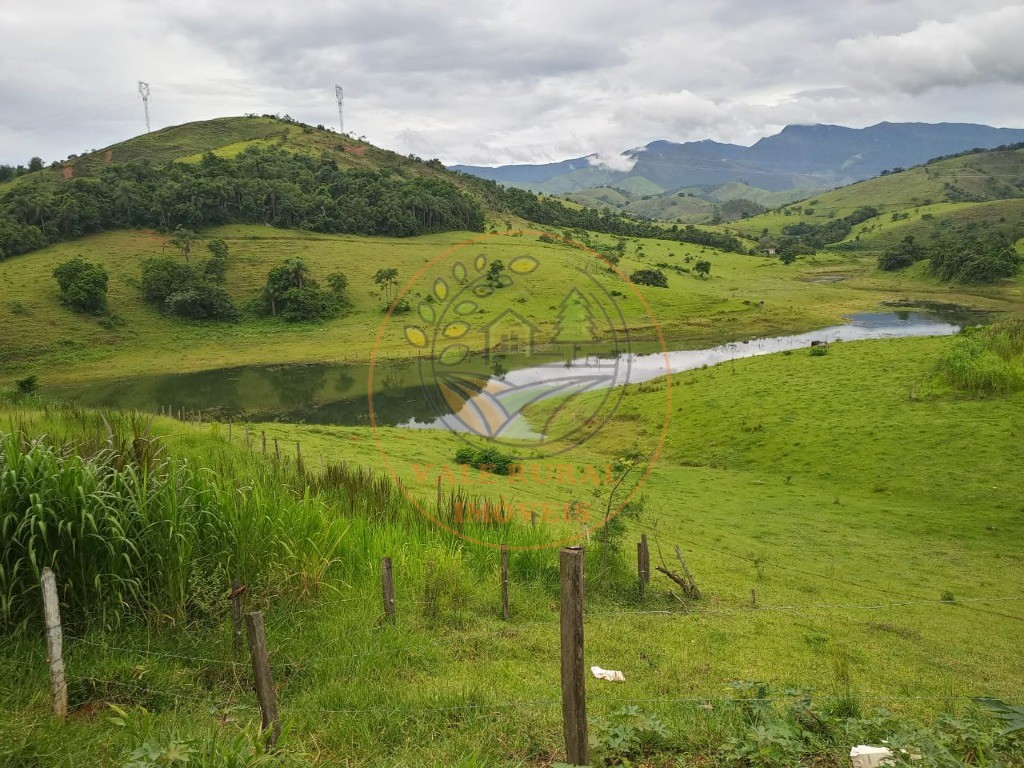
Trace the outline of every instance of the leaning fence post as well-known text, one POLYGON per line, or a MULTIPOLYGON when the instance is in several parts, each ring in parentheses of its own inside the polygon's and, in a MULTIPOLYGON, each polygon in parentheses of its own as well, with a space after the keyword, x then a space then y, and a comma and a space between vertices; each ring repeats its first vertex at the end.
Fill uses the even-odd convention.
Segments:
POLYGON ((244 619, 244 611, 243 604, 246 587, 236 581, 232 583, 232 590, 229 596, 231 603, 233 638, 233 648, 236 653, 241 652, 243 645, 244 619))
POLYGON ((392 564, 390 556, 382 559, 382 583, 383 601, 386 618, 390 621, 395 621, 395 603, 392 564))
POLYGON ((41 578, 45 624, 47 637, 51 695, 54 714, 61 719, 67 716, 68 700, 65 676, 65 668, 62 651, 63 640, 57 589, 54 573, 49 567, 44 567, 41 578))
POLYGON ((506 545, 501 545, 501 591, 502 611, 503 619, 507 621, 510 617, 509 586, 509 552, 506 545))
POLYGON ((566 747, 567 764, 577 766, 586 766, 589 762, 589 752, 584 667, 584 626, 583 619, 584 597, 584 550, 580 547, 567 547, 560 550, 560 612, 561 634, 561 674, 563 729, 566 747))
POLYGON ((279 738, 281 730, 275 691, 271 674, 268 649, 265 636, 263 616, 262 612, 253 612, 245 614, 250 653, 258 702, 262 717, 261 722, 263 731, 269 731, 267 738, 267 748, 273 747, 279 738))

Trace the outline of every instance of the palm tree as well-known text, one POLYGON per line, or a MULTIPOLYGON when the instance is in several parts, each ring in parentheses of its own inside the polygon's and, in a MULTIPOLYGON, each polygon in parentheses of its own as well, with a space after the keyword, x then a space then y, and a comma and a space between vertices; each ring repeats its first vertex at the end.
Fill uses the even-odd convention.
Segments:
POLYGON ((187 263, 190 263, 190 258, 192 246, 195 242, 202 240, 202 237, 192 230, 184 228, 179 225, 175 230, 169 240, 170 243, 181 250, 187 263))

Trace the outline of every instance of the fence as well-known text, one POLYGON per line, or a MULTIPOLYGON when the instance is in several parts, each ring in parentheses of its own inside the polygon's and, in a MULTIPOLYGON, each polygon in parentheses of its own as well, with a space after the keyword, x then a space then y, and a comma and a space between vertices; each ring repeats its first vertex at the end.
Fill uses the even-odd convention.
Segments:
MULTIPOLYGON (((411 706, 385 703, 369 708, 316 708, 315 715, 358 715, 438 711, 458 713, 460 717, 484 718, 491 712, 514 708, 546 709, 561 705, 565 751, 569 765, 588 764, 588 728, 584 629, 601 627, 600 620, 640 614, 654 620, 688 621, 696 617, 742 614, 754 616, 772 612, 790 612, 802 615, 814 610, 881 611, 910 606, 950 609, 950 601, 914 598, 896 593, 900 598, 883 602, 772 605, 752 594, 750 605, 704 607, 691 591, 678 610, 623 609, 587 611, 584 589, 583 548, 575 547, 560 550, 559 644, 561 661, 560 696, 539 699, 437 706, 411 706)), ((55 576, 47 567, 42 574, 43 611, 46 619, 46 656, 53 713, 60 718, 68 716, 68 681, 104 690, 119 689, 137 696, 171 696, 176 701, 209 704, 209 696, 165 691, 129 682, 76 675, 74 660, 67 661, 67 650, 85 646, 127 659, 153 657, 226 670, 241 684, 251 683, 257 705, 268 747, 275 744, 281 732, 281 707, 287 710, 287 701, 278 702, 271 662, 276 650, 267 642, 267 629, 292 625, 304 614, 322 611, 322 607, 301 608, 265 616, 261 611, 244 611, 245 586, 234 584, 225 606, 236 658, 230 659, 116 646, 67 633, 60 619, 55 576), (248 646, 248 660, 240 660, 243 636, 248 646)), ((362 631, 368 638, 381 638, 386 628, 401 622, 402 609, 417 602, 415 595, 396 593, 394 567, 388 557, 381 564, 381 594, 340 597, 335 603, 377 604, 384 620, 362 631)), ((411 645, 391 645, 377 641, 372 649, 359 653, 339 653, 342 643, 352 643, 352 633, 318 647, 317 654, 327 655, 339 666, 363 657, 395 655, 452 645, 451 637, 442 636, 430 642, 411 645)), ((503 549, 495 609, 505 625, 522 629, 537 627, 554 628, 552 621, 514 622, 507 551, 503 549)), ((736 702, 736 698, 668 697, 652 698, 616 698, 616 704, 666 704, 710 707, 718 702, 736 702)), ((956 607, 973 611, 983 604, 1006 604, 1024 601, 1024 595, 997 595, 956 600, 956 607)), ((650 556, 646 535, 638 542, 637 581, 641 594, 650 577, 650 556)), ((897 696, 860 694, 880 703, 892 701, 953 701, 966 696, 897 696)), ((672 572, 679 587, 696 584, 679 552, 684 575, 672 572)), ((34 667, 34 663, 0 657, 0 665, 34 667)), ((474 638, 479 641, 506 636, 505 628, 474 638)), ((300 666, 311 660, 299 657, 288 661, 300 666)), ((997 615, 1021 620, 1022 616, 989 611, 997 615)))

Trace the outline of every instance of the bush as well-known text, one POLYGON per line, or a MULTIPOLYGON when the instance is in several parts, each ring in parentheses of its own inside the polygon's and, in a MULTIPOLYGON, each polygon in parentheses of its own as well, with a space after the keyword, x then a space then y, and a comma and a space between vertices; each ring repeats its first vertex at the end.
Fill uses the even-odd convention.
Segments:
POLYGON ((16 388, 18 393, 22 395, 31 395, 39 390, 38 376, 34 375, 31 375, 16 381, 16 388))
POLYGON ((87 262, 78 258, 60 264, 52 273, 60 286, 61 302, 78 312, 101 314, 107 310, 107 291, 109 279, 106 270, 100 265, 87 262))
POLYGON ((915 241, 913 235, 908 235, 896 245, 886 250, 878 258, 877 264, 880 269, 887 271, 893 271, 905 268, 929 256, 927 251, 915 241))
POLYGON ((635 284, 655 287, 668 288, 668 283, 666 275, 659 269, 640 269, 633 272, 630 276, 630 281, 635 284))
POLYGON ((227 292, 222 288, 205 283, 198 283, 188 289, 172 294, 166 298, 165 304, 167 311, 180 317, 191 319, 200 319, 232 320, 237 319, 238 314, 227 292))
MULTIPOLYGON (((228 293, 221 287, 210 282, 194 268, 171 257, 159 257, 144 261, 142 265, 141 287, 144 300, 158 308, 171 314, 188 319, 234 320, 238 318, 238 313, 228 293)), ((209 261, 224 263, 222 259, 214 258, 209 261)), ((215 268, 213 272, 216 277, 219 271, 215 268)), ((204 274, 210 269, 207 263, 204 274)))
POLYGON ((494 448, 489 447, 480 449, 469 446, 465 446, 457 450, 454 456, 454 460, 457 464, 466 465, 497 475, 509 475, 513 467, 517 465, 516 459, 513 455, 504 454, 494 448))

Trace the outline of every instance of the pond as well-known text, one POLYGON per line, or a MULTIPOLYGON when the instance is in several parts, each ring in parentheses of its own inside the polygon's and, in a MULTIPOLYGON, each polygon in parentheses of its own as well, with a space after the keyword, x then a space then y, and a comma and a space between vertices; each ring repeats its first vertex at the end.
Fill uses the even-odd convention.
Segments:
MULTIPOLYGON (((201 411, 208 418, 357 426, 371 424, 368 396, 369 365, 283 365, 246 367, 101 381, 49 390, 49 394, 86 405, 156 412, 165 408, 192 414, 201 411)), ((373 409, 377 425, 459 429, 456 419, 445 417, 474 399, 473 390, 535 400, 548 396, 643 382, 666 374, 666 357, 662 353, 609 355, 596 351, 590 355, 556 354, 515 355, 473 358, 462 365, 463 393, 470 386, 469 394, 447 406, 444 398, 428 395, 447 380, 434 362, 413 360, 390 362, 374 370, 373 409)), ((964 325, 980 322, 980 317, 932 309, 851 315, 845 323, 806 333, 729 343, 707 349, 670 351, 667 364, 673 373, 744 358, 809 347, 814 342, 826 343, 871 339, 951 335, 964 325)))

